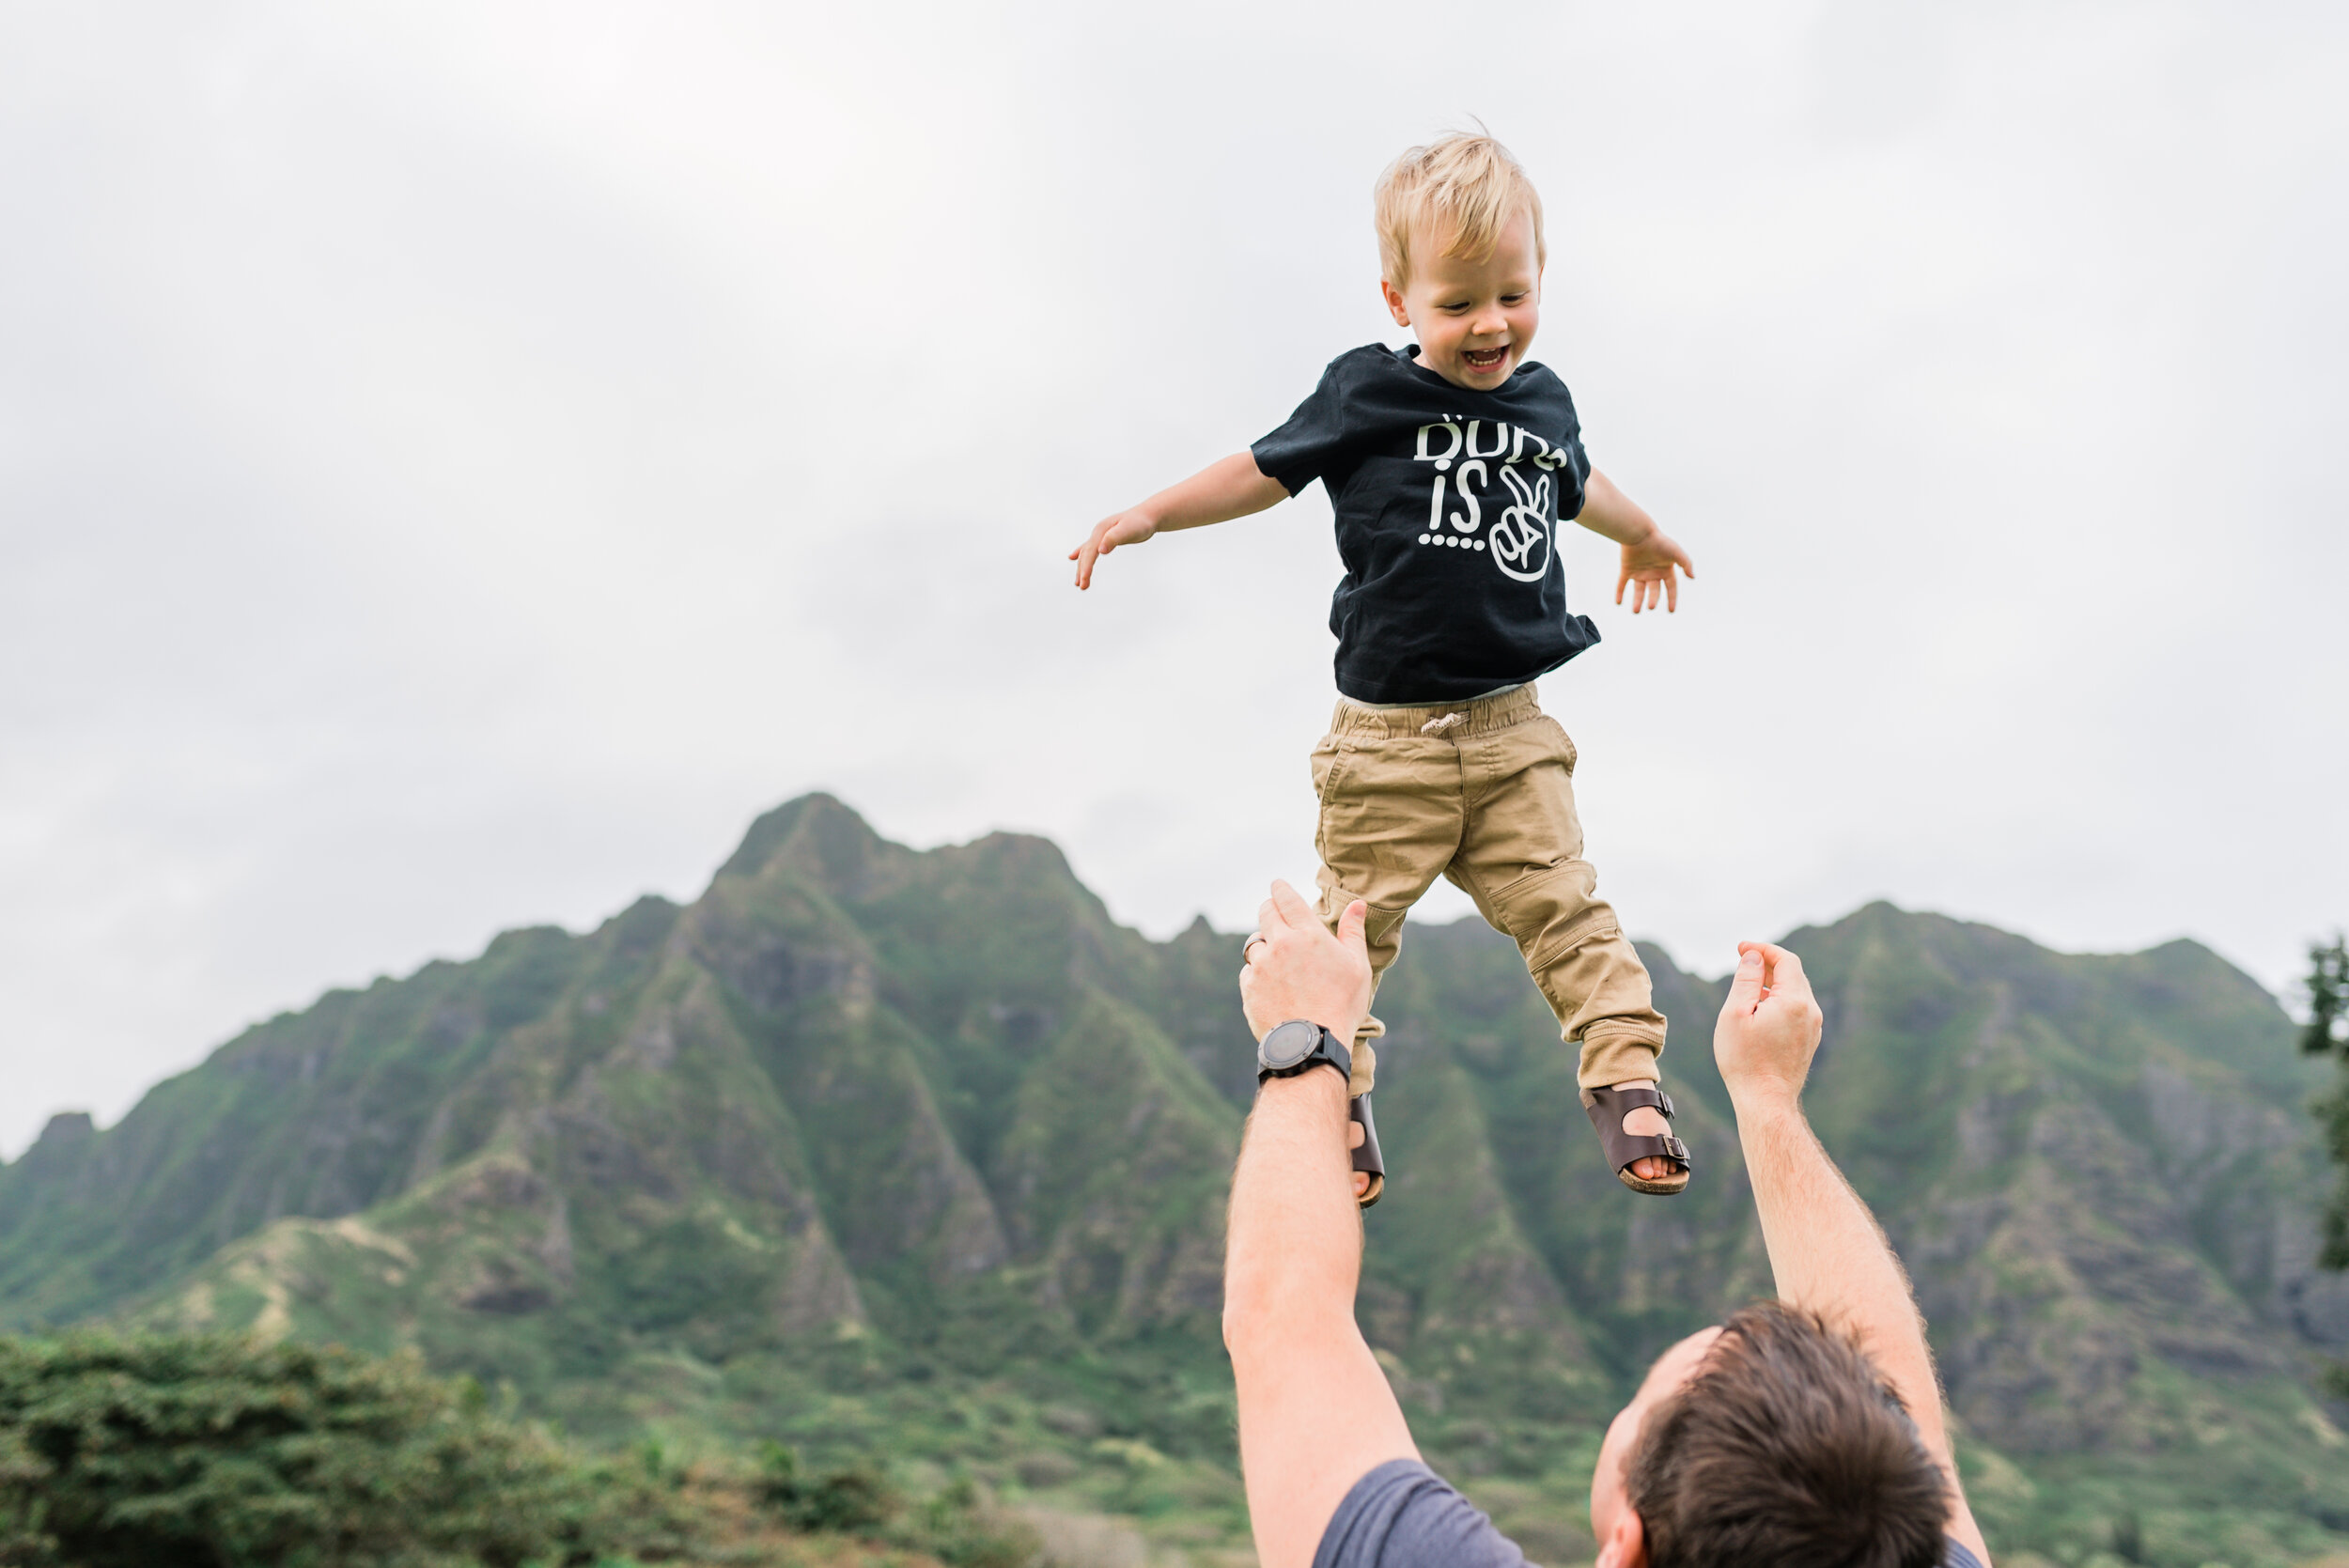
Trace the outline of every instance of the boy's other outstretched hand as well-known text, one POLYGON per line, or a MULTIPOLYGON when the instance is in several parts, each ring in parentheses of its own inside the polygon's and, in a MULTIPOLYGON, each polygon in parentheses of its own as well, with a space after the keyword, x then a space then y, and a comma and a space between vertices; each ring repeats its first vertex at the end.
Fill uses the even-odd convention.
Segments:
POLYGON ((1645 609, 1657 608, 1660 599, 1667 612, 1676 612, 1678 574, 1694 577, 1692 564, 1684 548, 1658 529, 1637 544, 1626 543, 1621 548, 1621 566, 1615 598, 1617 605, 1624 604, 1626 586, 1630 591, 1630 608, 1636 615, 1645 609))
POLYGON ((1158 520, 1139 508, 1130 508, 1104 519, 1094 526, 1086 540, 1069 553, 1068 559, 1078 563, 1074 584, 1081 590, 1089 589, 1096 561, 1120 546, 1146 541, 1158 531, 1158 520))

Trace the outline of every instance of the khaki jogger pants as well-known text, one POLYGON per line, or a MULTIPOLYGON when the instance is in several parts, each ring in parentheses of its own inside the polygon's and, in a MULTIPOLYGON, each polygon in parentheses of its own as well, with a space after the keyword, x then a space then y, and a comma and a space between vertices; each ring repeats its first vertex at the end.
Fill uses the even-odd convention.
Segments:
MULTIPOLYGON (((1341 698, 1330 732, 1313 753, 1313 774, 1319 800, 1320 915, 1332 927, 1353 898, 1369 905, 1367 937, 1375 985, 1398 954, 1404 916, 1440 874, 1467 892, 1487 922, 1515 939, 1569 1043, 1579 1043, 1579 1082, 1585 1089, 1656 1078, 1667 1023, 1653 1005, 1649 977, 1609 905, 1595 896, 1595 871, 1586 860, 1570 783, 1577 753, 1561 725, 1539 711, 1532 685, 1457 706, 1376 709, 1341 698)), ((1375 1082, 1375 1040, 1385 1027, 1372 1016, 1354 1041, 1352 1094, 1368 1093, 1375 1082)))

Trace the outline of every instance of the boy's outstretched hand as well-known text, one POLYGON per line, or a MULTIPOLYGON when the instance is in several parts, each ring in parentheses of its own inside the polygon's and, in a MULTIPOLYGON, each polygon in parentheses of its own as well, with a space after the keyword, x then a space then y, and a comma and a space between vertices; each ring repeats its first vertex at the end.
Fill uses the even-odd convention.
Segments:
POLYGON ((1634 614, 1657 607, 1660 598, 1668 613, 1676 612, 1678 577, 1682 572, 1693 580, 1693 566, 1685 549, 1659 529, 1653 529, 1642 541, 1621 545, 1621 566, 1615 598, 1616 604, 1624 604, 1626 586, 1630 591, 1630 607, 1634 614))
POLYGON ((1146 541, 1157 534, 1213 524, 1259 512, 1288 497, 1283 485, 1260 473, 1252 451, 1242 451, 1211 464, 1195 474, 1096 524, 1085 541, 1068 554, 1078 565, 1074 583, 1081 591, 1090 586, 1096 561, 1119 547, 1146 541))
POLYGON ((1074 584, 1081 590, 1089 589, 1096 561, 1120 546, 1143 542, 1154 536, 1159 528, 1158 520, 1137 506, 1104 519, 1094 526, 1086 540, 1069 553, 1068 559, 1078 563, 1074 584))
POLYGON ((1589 470, 1586 497, 1577 523, 1620 545, 1622 561, 1614 601, 1623 605, 1626 587, 1630 588, 1630 607, 1635 614, 1662 603, 1667 612, 1676 611, 1678 574, 1695 577, 1688 551, 1657 525, 1653 518, 1620 489, 1602 471, 1589 470))

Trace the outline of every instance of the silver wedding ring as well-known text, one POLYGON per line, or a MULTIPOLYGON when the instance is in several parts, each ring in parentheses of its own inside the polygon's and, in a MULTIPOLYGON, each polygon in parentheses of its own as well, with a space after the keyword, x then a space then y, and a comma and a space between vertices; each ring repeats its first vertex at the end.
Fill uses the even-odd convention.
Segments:
POLYGON ((1256 932, 1252 934, 1243 945, 1243 962, 1247 962, 1254 945, 1268 940, 1262 932, 1256 932))

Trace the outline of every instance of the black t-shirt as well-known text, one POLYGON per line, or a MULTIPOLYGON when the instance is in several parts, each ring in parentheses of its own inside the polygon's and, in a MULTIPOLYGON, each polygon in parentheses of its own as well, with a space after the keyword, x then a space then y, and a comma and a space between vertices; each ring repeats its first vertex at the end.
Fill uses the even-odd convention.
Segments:
MULTIPOLYGON (((1458 1492, 1416 1460, 1394 1460, 1373 1468, 1357 1483, 1337 1509, 1317 1546, 1312 1568, 1529 1568, 1522 1551, 1458 1492)), ((1953 1539, 1946 1541, 1942 1568, 1984 1568, 1968 1549, 1953 1539)))
POLYGON ((1333 596, 1330 625, 1339 641, 1335 663, 1337 687, 1347 697, 1370 703, 1438 703, 1467 698, 1540 676, 1599 640, 1592 621, 1568 613, 1555 532, 1582 510, 1589 468, 1571 396, 1554 372, 1527 363, 1492 393, 1459 389, 1403 352, 1375 343, 1340 355, 1288 421, 1251 448, 1260 470, 1294 495, 1318 477, 1331 500, 1345 574, 1333 596))

